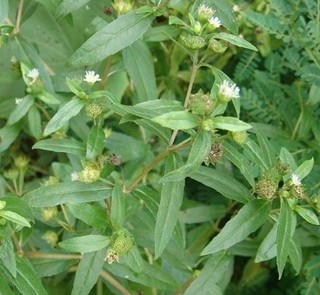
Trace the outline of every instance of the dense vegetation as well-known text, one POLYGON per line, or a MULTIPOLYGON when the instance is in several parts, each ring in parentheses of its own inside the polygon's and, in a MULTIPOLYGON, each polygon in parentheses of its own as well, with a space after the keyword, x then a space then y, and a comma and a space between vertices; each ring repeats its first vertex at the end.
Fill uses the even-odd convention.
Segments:
POLYGON ((129 294, 207 294, 320 295, 320 233, 319 229, 320 195, 320 1, 272 0, 268 1, 180 0, 78 0, 0 0, 0 294, 44 295, 129 294))

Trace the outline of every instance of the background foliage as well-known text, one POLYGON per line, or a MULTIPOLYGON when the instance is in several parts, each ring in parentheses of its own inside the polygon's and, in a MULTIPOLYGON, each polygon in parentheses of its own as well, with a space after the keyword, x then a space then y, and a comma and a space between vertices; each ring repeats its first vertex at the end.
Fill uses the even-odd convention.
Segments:
POLYGON ((0 0, 0 271, 0 294, 257 294, 320 294, 319 249, 320 244, 319 221, 320 79, 320 2, 316 0, 235 1, 209 0, 72 1, 66 0, 0 0), (223 84, 233 88, 229 97, 221 89, 223 84))

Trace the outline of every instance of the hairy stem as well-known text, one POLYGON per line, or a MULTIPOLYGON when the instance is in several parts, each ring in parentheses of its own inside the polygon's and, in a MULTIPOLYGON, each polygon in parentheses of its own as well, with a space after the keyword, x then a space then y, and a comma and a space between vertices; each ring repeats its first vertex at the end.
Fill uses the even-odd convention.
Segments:
POLYGON ((13 33, 15 35, 19 33, 20 29, 21 19, 23 6, 24 0, 20 0, 18 6, 17 10, 17 14, 15 26, 13 33))
POLYGON ((118 281, 108 273, 104 270, 100 272, 100 276, 107 281, 114 287, 124 295, 131 295, 131 294, 125 287, 121 285, 119 281, 118 281))

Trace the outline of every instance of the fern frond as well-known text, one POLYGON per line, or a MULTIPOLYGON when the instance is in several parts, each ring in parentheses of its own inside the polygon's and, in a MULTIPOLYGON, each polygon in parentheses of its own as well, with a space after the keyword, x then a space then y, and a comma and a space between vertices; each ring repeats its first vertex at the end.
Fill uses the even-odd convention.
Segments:
POLYGON ((261 58, 259 56, 257 52, 251 51, 243 51, 243 52, 237 65, 234 74, 234 78, 236 82, 241 82, 245 80, 249 79, 253 76, 254 72, 258 67, 259 63, 261 62, 261 58))

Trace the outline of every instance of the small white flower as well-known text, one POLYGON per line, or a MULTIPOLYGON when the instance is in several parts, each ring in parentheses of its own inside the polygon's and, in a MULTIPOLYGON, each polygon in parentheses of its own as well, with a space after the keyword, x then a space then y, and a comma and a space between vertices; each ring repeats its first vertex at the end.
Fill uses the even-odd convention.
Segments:
POLYGON ((203 19, 209 19, 215 12, 215 10, 214 10, 210 7, 204 4, 201 4, 198 8, 198 16, 203 19))
POLYGON ((21 98, 15 98, 15 104, 18 105, 22 102, 23 99, 21 98))
POLYGON ((13 64, 17 63, 17 60, 15 56, 12 56, 10 60, 11 63, 13 64))
POLYGON ((217 17, 212 16, 208 21, 212 28, 213 27, 215 29, 220 27, 221 26, 221 22, 219 18, 217 17))
POLYGON ((71 172, 71 181, 75 181, 79 180, 79 176, 77 172, 73 172, 72 174, 71 172))
POLYGON ((236 84, 229 83, 227 80, 224 80, 219 86, 219 94, 225 98, 230 99, 234 98, 238 98, 240 97, 239 93, 240 91, 239 87, 236 86, 236 84))
POLYGON ((294 172, 291 176, 291 184, 295 186, 301 186, 301 181, 298 176, 298 174, 297 176, 294 172))
POLYGON ((232 10, 235 12, 238 12, 240 10, 239 6, 235 4, 235 5, 232 6, 232 10))
POLYGON ((34 68, 28 72, 27 77, 31 78, 32 80, 31 84, 32 83, 33 83, 38 79, 39 75, 39 70, 36 68, 34 68))
POLYGON ((99 74, 97 74, 93 71, 86 71, 84 79, 84 81, 90 84, 95 84, 93 83, 97 82, 101 81, 99 74))

